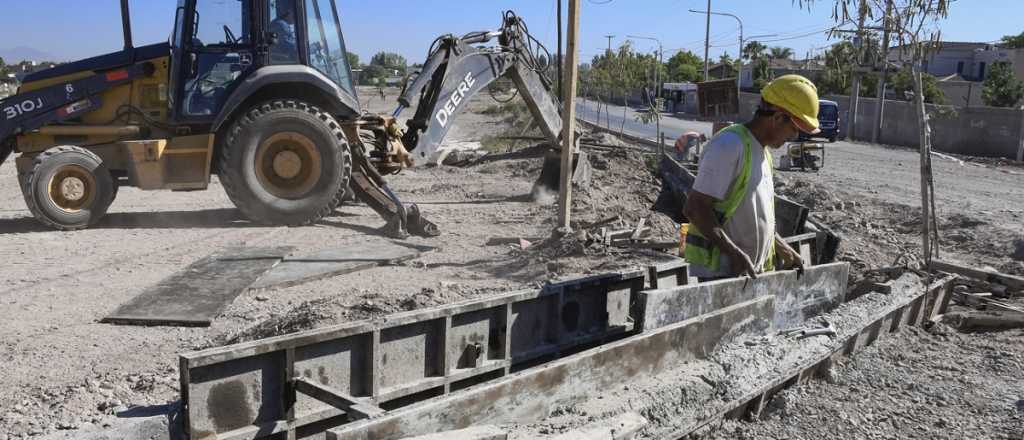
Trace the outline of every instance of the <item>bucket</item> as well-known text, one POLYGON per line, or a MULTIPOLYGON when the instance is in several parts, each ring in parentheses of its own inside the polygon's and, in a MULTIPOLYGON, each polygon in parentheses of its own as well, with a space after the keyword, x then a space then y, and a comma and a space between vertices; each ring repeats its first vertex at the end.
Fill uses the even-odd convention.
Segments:
POLYGON ((680 225, 679 232, 680 239, 679 246, 679 256, 684 258, 685 254, 686 237, 688 232, 689 227, 689 223, 684 223, 680 225))

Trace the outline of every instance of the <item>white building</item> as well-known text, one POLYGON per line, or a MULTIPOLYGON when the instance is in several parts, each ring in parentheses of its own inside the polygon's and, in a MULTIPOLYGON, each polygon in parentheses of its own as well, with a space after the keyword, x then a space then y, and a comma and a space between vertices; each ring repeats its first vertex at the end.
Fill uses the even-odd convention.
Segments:
MULTIPOLYGON (((1014 68, 1015 76, 1019 79, 1024 79, 1024 49, 1012 49, 1001 47, 995 44, 987 43, 955 42, 942 42, 940 48, 931 54, 921 65, 923 71, 939 78, 958 75, 968 81, 984 81, 993 64, 997 62, 1011 62, 1014 68)), ((899 61, 901 54, 901 46, 890 49, 889 56, 889 61, 899 61)))

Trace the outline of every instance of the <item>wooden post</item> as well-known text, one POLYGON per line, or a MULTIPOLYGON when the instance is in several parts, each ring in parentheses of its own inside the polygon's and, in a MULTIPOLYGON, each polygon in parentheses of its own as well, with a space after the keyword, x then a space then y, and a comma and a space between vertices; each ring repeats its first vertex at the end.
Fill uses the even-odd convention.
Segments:
POLYGON ((913 80, 915 92, 915 106, 917 111, 919 131, 919 139, 921 195, 922 244, 925 263, 930 263, 932 259, 931 224, 931 199, 930 192, 931 188, 930 143, 930 131, 929 120, 924 100, 922 77, 923 73, 917 64, 917 60, 922 59, 921 53, 922 49, 918 47, 914 49, 918 54, 912 67, 913 80))
POLYGON ((566 46, 567 61, 563 74, 563 88, 564 98, 562 128, 562 150, 559 191, 559 226, 568 232, 570 228, 573 160, 575 151, 575 100, 578 75, 579 54, 578 50, 580 15, 580 0, 568 0, 568 28, 566 46))

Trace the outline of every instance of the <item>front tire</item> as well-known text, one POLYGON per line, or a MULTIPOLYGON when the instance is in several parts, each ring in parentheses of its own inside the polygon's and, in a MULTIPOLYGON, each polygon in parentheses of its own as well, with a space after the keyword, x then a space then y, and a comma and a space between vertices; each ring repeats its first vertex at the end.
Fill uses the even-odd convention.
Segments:
POLYGON ((305 102, 277 100, 257 106, 238 119, 230 129, 228 137, 220 151, 218 174, 228 196, 246 217, 256 222, 294 226, 305 225, 315 222, 332 212, 338 205, 351 176, 352 164, 349 146, 340 126, 332 116, 305 102))
POLYGON ((83 229, 93 225, 105 215, 114 198, 115 184, 110 172, 99 157, 89 150, 72 146, 60 146, 45 151, 34 158, 31 170, 19 178, 27 207, 36 219, 47 226, 60 230, 74 230, 83 229))

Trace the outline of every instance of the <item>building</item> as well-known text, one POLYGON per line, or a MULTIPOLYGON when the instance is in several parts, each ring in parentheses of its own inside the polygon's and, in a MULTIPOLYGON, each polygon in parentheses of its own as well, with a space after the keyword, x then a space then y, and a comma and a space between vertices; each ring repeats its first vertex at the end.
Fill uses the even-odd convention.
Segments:
POLYGON ((664 83, 662 95, 665 100, 665 111, 676 113, 685 113, 696 114, 698 111, 698 97, 697 93, 698 89, 697 84, 686 82, 684 83, 664 83))
POLYGON ((736 78, 736 69, 732 64, 728 63, 715 63, 717 64, 710 65, 708 69, 709 74, 709 78, 714 79, 736 78))
POLYGON ((2 99, 15 93, 16 93, 19 83, 14 73, 5 73, 0 75, 0 99, 2 99))
MULTIPOLYGON (((1014 49, 1002 47, 996 44, 975 42, 942 42, 940 47, 932 53, 928 57, 922 64, 921 68, 924 72, 940 78, 958 75, 967 81, 983 82, 992 65, 997 62, 1008 62, 1012 64, 1017 78, 1024 79, 1024 49, 1014 49)), ((900 60, 902 46, 897 46, 890 49, 888 61, 896 62, 900 60)))

